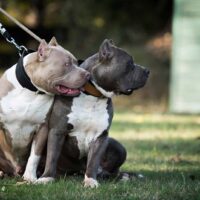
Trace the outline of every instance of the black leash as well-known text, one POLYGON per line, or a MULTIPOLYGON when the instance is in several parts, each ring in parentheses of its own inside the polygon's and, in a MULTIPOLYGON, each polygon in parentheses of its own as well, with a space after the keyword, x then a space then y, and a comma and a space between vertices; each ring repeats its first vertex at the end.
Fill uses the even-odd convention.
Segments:
MULTIPOLYGON (((39 90, 33 85, 24 68, 23 64, 23 60, 24 56, 25 56, 30 53, 32 53, 35 51, 26 48, 26 47, 22 45, 18 45, 15 40, 0 22, 0 32, 2 36, 3 36, 5 40, 13 45, 18 49, 18 53, 20 57, 16 66, 16 77, 18 81, 21 85, 21 86, 30 90, 31 91, 36 92, 39 94, 45 94, 45 93, 39 90)), ((84 60, 78 60, 78 65, 80 66, 84 60)))
POLYGON ((16 77, 21 86, 30 90, 30 91, 37 92, 39 94, 45 94, 45 93, 39 90, 33 85, 24 68, 23 61, 24 56, 25 56, 30 53, 32 53, 35 51, 26 48, 26 47, 22 45, 18 45, 15 40, 3 26, 0 22, 0 32, 2 36, 3 36, 6 41, 12 44, 18 49, 18 53, 20 57, 16 66, 16 77))
POLYGON ((24 52, 28 52, 27 48, 26 47, 22 45, 18 45, 15 40, 9 33, 1 23, 0 24, 0 32, 2 36, 3 36, 5 40, 13 45, 18 49, 18 53, 20 57, 21 57, 24 52))

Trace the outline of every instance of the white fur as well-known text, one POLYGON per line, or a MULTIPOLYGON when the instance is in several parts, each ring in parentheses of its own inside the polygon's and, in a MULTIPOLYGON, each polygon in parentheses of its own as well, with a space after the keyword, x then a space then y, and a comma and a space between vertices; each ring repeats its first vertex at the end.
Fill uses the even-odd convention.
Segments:
POLYGON ((16 65, 13 66, 7 70, 6 70, 5 74, 6 72, 6 77, 9 82, 12 83, 15 88, 22 89, 23 88, 18 81, 16 77, 15 71, 16 69, 16 65))
MULTIPOLYGON (((15 71, 16 65, 15 65, 6 71, 6 76, 9 82, 12 83, 15 89, 11 90, 7 95, 0 100, 0 106, 2 110, 0 114, 0 121, 4 124, 4 128, 10 133, 12 145, 15 154, 15 148, 19 152, 24 153, 23 149, 29 145, 32 139, 33 134, 39 127, 43 123, 50 108, 53 102, 54 97, 47 95, 39 95, 22 87, 18 82, 16 78, 15 71)), ((20 154, 15 156, 19 157, 22 156, 20 154)))
POLYGON ((26 169, 23 176, 23 179, 29 182, 35 182, 37 179, 36 170, 41 156, 36 155, 35 152, 35 142, 32 143, 31 153, 28 160, 26 167, 26 169))
POLYGON ((88 152, 90 143, 96 139, 104 130, 106 130, 109 124, 108 120, 109 116, 106 109, 107 107, 107 98, 98 98, 82 93, 79 97, 73 99, 73 103, 71 108, 71 112, 68 116, 69 120, 69 123, 73 124, 74 128, 72 132, 68 134, 71 136, 75 136, 78 142, 78 146, 80 153, 80 158, 87 154, 88 152))
POLYGON ((92 178, 87 177, 87 175, 85 175, 84 183, 84 187, 86 187, 97 188, 99 185, 99 183, 97 182, 98 181, 92 178))
MULTIPOLYGON (((21 89, 23 88, 18 81, 16 77, 16 68, 17 64, 14 65, 5 72, 6 73, 6 77, 9 82, 12 83, 15 88, 21 89)), ((23 60, 23 65, 26 66, 26 63, 27 65, 29 59, 31 55, 30 53, 29 55, 25 56, 23 60)))
POLYGON ((23 147, 27 145, 27 140, 29 141, 32 137, 32 133, 38 129, 40 124, 43 123, 50 108, 53 102, 53 98, 49 96, 45 95, 38 95, 26 89, 15 89, 9 92, 7 96, 3 97, 0 103, 2 110, 1 116, 1 121, 4 125, 4 128, 8 130, 11 135, 12 141, 12 145, 19 147, 23 147))
POLYGON ((55 179, 52 177, 42 177, 38 179, 37 180, 37 181, 33 183, 38 184, 45 184, 52 183, 55 179))
POLYGON ((0 171, 0 179, 4 177, 4 172, 2 171, 0 171))
POLYGON ((94 82, 92 80, 92 82, 95 86, 104 96, 108 98, 112 98, 114 94, 114 92, 109 92, 105 90, 99 86, 94 82))

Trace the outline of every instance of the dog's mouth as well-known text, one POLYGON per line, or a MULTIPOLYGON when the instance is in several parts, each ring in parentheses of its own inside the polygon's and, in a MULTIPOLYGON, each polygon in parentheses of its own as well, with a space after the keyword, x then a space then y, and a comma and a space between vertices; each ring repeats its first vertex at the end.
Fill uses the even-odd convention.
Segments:
POLYGON ((63 85, 58 85, 55 87, 58 92, 63 95, 68 96, 76 96, 80 95, 81 91, 81 88, 69 88, 63 85))

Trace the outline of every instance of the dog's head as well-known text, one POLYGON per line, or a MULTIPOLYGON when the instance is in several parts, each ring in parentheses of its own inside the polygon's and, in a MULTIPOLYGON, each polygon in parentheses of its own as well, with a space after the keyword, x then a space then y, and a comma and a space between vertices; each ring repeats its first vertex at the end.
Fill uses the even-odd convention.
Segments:
POLYGON ((122 49, 115 46, 110 40, 106 39, 101 45, 98 53, 84 61, 84 62, 81 66, 86 69, 91 73, 91 78, 96 87, 103 93, 107 96, 114 94, 122 94, 129 95, 135 90, 144 86, 148 78, 149 74, 149 70, 135 63, 132 57, 127 52, 122 49))
POLYGON ((38 89, 48 93, 57 94, 69 96, 77 96, 80 92, 80 88, 88 81, 89 77, 89 72, 84 70, 77 66, 77 60, 70 52, 66 50, 58 44, 54 36, 48 45, 45 41, 41 42, 36 53, 30 54, 28 61, 25 68, 30 78, 33 83, 38 89))

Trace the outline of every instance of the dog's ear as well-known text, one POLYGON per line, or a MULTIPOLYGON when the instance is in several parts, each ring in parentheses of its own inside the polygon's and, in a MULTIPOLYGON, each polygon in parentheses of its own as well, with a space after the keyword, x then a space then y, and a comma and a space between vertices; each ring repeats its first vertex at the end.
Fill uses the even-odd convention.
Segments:
POLYGON ((53 36, 50 41, 49 44, 51 46, 58 46, 58 43, 55 37, 53 36))
POLYGON ((112 40, 105 39, 101 45, 99 51, 99 60, 102 61, 107 61, 111 60, 111 57, 112 59, 114 53, 113 50, 113 45, 111 41, 112 40))
POLYGON ((45 40, 42 40, 38 48, 37 55, 38 56, 38 60, 41 62, 45 60, 49 55, 50 53, 50 49, 48 45, 45 40))

